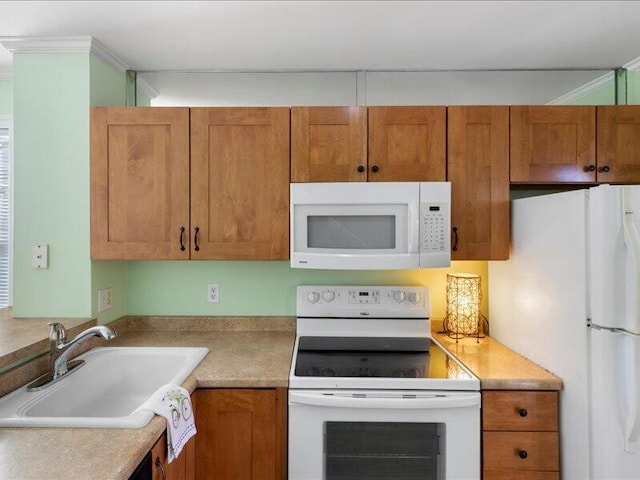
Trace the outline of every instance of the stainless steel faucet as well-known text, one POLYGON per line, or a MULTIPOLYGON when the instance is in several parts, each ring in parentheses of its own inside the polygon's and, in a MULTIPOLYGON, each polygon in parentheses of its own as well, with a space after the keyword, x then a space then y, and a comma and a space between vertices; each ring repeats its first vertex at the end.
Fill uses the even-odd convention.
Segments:
POLYGON ((93 336, 101 337, 105 340, 110 340, 116 336, 116 332, 108 326, 96 326, 85 330, 69 341, 66 341, 66 331, 63 325, 57 322, 49 323, 50 328, 50 349, 49 372, 30 384, 26 389, 31 391, 42 389, 54 383, 70 372, 74 369, 80 367, 84 362, 84 360, 76 360, 69 362, 68 359, 77 346, 93 336))

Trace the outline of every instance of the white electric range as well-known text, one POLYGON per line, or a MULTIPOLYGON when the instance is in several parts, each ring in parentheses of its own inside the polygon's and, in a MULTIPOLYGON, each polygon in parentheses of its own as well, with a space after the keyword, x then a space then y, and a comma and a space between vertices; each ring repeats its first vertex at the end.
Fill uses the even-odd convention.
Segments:
POLYGON ((478 379, 430 336, 430 305, 429 288, 421 286, 299 286, 297 290, 297 334, 289 380, 289 480, 422 479, 472 479, 480 477, 480 386, 478 379))

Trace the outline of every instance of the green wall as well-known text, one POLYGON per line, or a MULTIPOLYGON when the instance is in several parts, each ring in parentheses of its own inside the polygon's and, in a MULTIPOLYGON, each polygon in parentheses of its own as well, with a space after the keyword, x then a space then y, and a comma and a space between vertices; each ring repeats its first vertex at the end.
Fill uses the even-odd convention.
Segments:
POLYGON ((76 53, 40 54, 14 54, 13 68, 14 82, 15 167, 14 262, 14 316, 48 316, 55 317, 91 315, 91 296, 89 250, 88 154, 89 150, 89 55, 76 53), (37 270, 31 268, 31 246, 40 243, 49 244, 49 269, 37 270))
POLYGON ((577 99, 571 102, 572 105, 615 105, 615 89, 612 83, 610 86, 606 86, 597 90, 591 92, 583 97, 577 99))
POLYGON ((629 71, 627 75, 627 103, 631 105, 636 105, 640 104, 640 71, 633 72, 629 71))
POLYGON ((288 261, 268 262, 214 261, 132 261, 127 263, 127 312, 133 315, 295 315, 295 287, 302 284, 385 285, 409 285, 422 284, 431 287, 433 315, 442 317, 445 313, 445 296, 446 274, 454 272, 478 273, 482 276, 484 294, 483 313, 487 313, 487 262, 453 262, 451 268, 395 271, 336 271, 291 269, 288 261), (220 283, 220 304, 208 304, 206 298, 208 283, 220 283))
POLYGON ((10 80, 0 80, 0 115, 13 115, 13 82, 10 80))
POLYGON ((15 54, 13 64, 14 85, 15 167, 14 248, 14 299, 13 312, 15 317, 90 317, 96 314, 97 290, 108 284, 114 288, 114 308, 101 315, 102 323, 121 316, 125 311, 126 270, 123 261, 107 265, 89 260, 89 131, 90 105, 122 105, 124 101, 124 83, 121 75, 93 56, 82 53, 49 53, 43 54, 15 54), (49 244, 49 269, 36 270, 31 267, 31 246, 39 243, 49 244))
MULTIPOLYGON (((101 324, 107 323, 126 314, 126 262, 120 261, 91 261, 91 315, 96 317, 101 324), (112 308, 98 314, 98 290, 108 287, 112 288, 112 308)), ((115 70, 98 58, 90 55, 90 106, 121 106, 125 104, 126 96, 126 83, 125 74, 115 70)))

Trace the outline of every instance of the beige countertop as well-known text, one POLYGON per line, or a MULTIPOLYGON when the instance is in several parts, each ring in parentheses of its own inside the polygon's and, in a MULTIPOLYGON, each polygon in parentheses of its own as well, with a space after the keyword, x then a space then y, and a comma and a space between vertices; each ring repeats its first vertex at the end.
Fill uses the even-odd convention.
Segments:
MULTIPOLYGON (((185 346, 209 348, 209 353, 183 385, 191 392, 196 388, 238 387, 268 388, 287 386, 295 332, 295 319, 290 317, 221 318, 179 317, 130 317, 112 324, 120 335, 107 346, 185 346)), ((104 429, 0 428, 0 480, 25 480, 126 479, 165 430, 165 420, 157 416, 146 426, 139 429, 104 429)), ((475 338, 464 338, 457 343, 445 335, 434 333, 435 338, 481 379, 481 389, 514 389, 559 390, 563 385, 558 378, 489 337, 476 342, 475 338)))
POLYGON ((434 332, 433 336, 473 373, 480 379, 481 390, 562 390, 562 381, 551 373, 505 346, 489 337, 481 338, 477 341, 475 337, 464 337, 457 342, 444 334, 434 332))
MULTIPOLYGON (((209 353, 183 384, 190 392, 196 388, 231 387, 286 387, 295 335, 295 319, 266 317, 253 320, 217 319, 198 325, 187 318, 145 321, 133 327, 129 324, 114 324, 120 335, 107 346, 185 346, 209 348, 209 353), (239 327, 248 330, 230 331, 226 329, 239 327), (198 331, 193 328, 210 328, 211 330, 198 331)), ((165 420, 156 415, 148 425, 140 429, 22 428, 0 428, 0 480, 24 480, 127 479, 166 428, 165 420)))

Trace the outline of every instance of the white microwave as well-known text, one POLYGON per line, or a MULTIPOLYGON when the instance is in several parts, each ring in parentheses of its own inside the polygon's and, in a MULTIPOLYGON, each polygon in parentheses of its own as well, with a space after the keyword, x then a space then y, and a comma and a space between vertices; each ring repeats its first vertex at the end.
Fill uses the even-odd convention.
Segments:
POLYGON ((291 183, 291 206, 290 211, 291 233, 291 266, 295 268, 360 270, 407 269, 450 266, 451 257, 450 234, 451 191, 449 182, 374 182, 368 183, 351 182, 347 183, 291 183))

